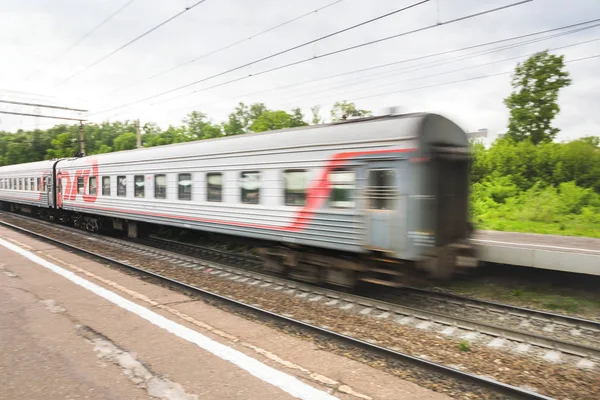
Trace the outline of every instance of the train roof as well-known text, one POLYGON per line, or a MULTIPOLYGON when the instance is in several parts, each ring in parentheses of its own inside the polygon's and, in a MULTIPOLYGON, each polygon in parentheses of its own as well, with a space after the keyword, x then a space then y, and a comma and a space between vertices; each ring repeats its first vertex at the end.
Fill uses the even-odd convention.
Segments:
MULTIPOLYGON (((254 151, 265 151, 289 148, 314 148, 314 146, 350 143, 365 143, 386 140, 417 138, 425 142, 459 146, 466 146, 468 142, 465 131, 448 119, 437 114, 421 113, 392 115, 347 120, 341 122, 238 135, 138 149, 88 156, 96 158, 100 162, 135 162, 155 159, 182 158, 194 156, 200 154, 207 156, 211 155, 243 153, 254 151)), ((85 163, 86 156, 73 163, 85 163)))
MULTIPOLYGON (((229 136, 218 138, 102 154, 69 160, 71 165, 87 164, 87 160, 92 157, 102 163, 141 162, 148 160, 191 157, 199 154, 210 156, 291 148, 312 148, 325 145, 351 143, 356 144, 380 141, 399 140, 413 138, 420 140, 422 144, 431 144, 455 146, 466 146, 468 142, 465 131, 453 122, 441 115, 428 113, 410 113, 412 114, 390 115, 351 119, 340 122, 229 136)), ((51 168, 55 160, 15 165, 0 168, 2 172, 37 169, 51 168)))
POLYGON ((5 166, 0 167, 0 173, 13 173, 24 172, 41 171, 45 171, 52 170, 54 163, 56 163, 57 159, 52 160, 38 161, 37 162, 16 164, 5 166))

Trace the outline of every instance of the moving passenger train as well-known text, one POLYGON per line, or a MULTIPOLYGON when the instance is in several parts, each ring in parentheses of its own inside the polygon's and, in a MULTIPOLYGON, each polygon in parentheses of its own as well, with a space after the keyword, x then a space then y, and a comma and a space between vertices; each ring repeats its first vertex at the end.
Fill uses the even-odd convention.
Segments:
POLYGON ((183 228, 242 238, 257 243, 266 267, 307 281, 354 287, 358 280, 395 286, 404 266, 417 266, 436 278, 449 278, 460 268, 475 267, 477 260, 469 239, 471 232, 468 216, 469 148, 465 131, 444 116, 424 113, 362 118, 335 123, 235 136, 76 158, 60 159, 0 167, 0 202, 5 209, 36 214, 44 218, 70 224, 95 232, 103 228, 120 229, 135 237, 146 223, 183 228))

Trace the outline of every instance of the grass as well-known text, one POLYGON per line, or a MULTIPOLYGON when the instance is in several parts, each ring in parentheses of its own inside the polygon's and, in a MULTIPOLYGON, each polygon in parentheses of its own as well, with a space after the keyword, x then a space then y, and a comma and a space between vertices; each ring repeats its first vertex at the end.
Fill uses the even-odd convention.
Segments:
POLYGON ((486 218, 477 222, 477 227, 480 229, 517 232, 544 234, 550 234, 568 236, 575 236, 600 238, 600 227, 598 223, 592 222, 584 222, 575 220, 569 221, 549 222, 527 221, 516 220, 496 218, 486 218))
POLYGON ((472 279, 456 281, 450 283, 449 289, 459 294, 528 307, 563 313, 579 315, 590 318, 600 319, 600 294, 587 290, 580 290, 558 286, 547 283, 537 283, 515 284, 511 277, 499 278, 487 278, 481 279, 472 279))
POLYGON ((464 340, 458 343, 458 349, 463 352, 471 351, 470 350, 470 342, 464 340))

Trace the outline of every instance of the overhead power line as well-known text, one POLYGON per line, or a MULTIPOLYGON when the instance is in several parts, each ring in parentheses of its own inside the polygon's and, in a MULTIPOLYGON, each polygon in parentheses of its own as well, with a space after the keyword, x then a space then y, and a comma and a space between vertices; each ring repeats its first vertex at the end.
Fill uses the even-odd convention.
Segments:
POLYGON ((81 112, 87 112, 88 110, 70 108, 61 106, 48 105, 31 103, 23 102, 12 101, 4 100, 0 100, 0 103, 10 104, 17 105, 22 105, 36 107, 47 108, 52 109, 65 110, 81 112))
MULTIPOLYGON (((63 51, 53 57, 46 65, 50 65, 57 61, 87 38, 120 13, 134 2, 137 0, 130 0, 122 6, 81 37, 63 51)), ((28 81, 34 73, 35 71, 28 75, 25 79, 25 81, 28 81)))
MULTIPOLYGON (((517 2, 457 18, 405 32, 356 45, 347 47, 320 55, 289 63, 253 74, 255 76, 264 74, 317 59, 328 57, 337 54, 389 40, 446 25, 477 17, 520 5, 531 2, 533 0, 523 0, 517 2)), ((153 99, 194 85, 229 73, 287 52, 289 50, 284 50, 283 52, 279 52, 252 62, 241 65, 211 76, 159 93, 96 113, 95 114, 105 113, 153 99)), ((423 1, 404 8, 406 9, 420 5, 425 2, 423 1)), ((298 49, 298 46, 293 47, 298 49)))
POLYGON ((58 56, 55 58, 58 58, 63 55, 67 53, 103 26, 108 22, 119 14, 137 0, 130 0, 114 12, 93 28, 76 41, 66 49, 58 56))
POLYGON ((128 85, 123 86, 111 92, 114 93, 135 86, 176 70, 182 67, 189 65, 207 57, 228 49, 250 40, 255 39, 260 36, 316 13, 330 7, 342 2, 346 0, 336 0, 326 5, 306 13, 274 26, 253 35, 229 44, 199 56, 193 59, 161 71, 148 77, 128 85))
MULTIPOLYGON (((436 73, 417 77, 395 82, 390 82, 372 87, 353 90, 340 94, 336 94, 327 97, 346 97, 351 93, 375 89, 392 85, 414 81, 453 73, 475 68, 496 64, 532 56, 537 53, 531 53, 529 54, 521 55, 488 62, 480 64, 468 66, 461 68, 436 73)), ((600 37, 571 44, 548 49, 550 51, 554 51, 589 43, 599 41, 600 37)), ((351 83, 334 89, 340 89, 357 84, 355 83, 351 83)), ((307 104, 314 103, 317 99, 311 99, 303 101, 307 104)), ((291 101, 286 102, 282 105, 291 104, 297 104, 297 99, 295 102, 291 101)), ((369 96, 365 97, 361 97, 353 100, 368 98, 369 96)))
MULTIPOLYGON (((468 59, 482 55, 492 53, 492 51, 486 53, 469 55, 455 60, 451 60, 447 62, 441 62, 410 70, 406 68, 401 69, 400 71, 390 75, 377 77, 369 77, 365 80, 360 82, 344 82, 343 85, 332 88, 324 89, 309 93, 310 95, 337 90, 363 83, 370 82, 381 79, 385 79, 400 75, 406 74, 447 64, 468 59)), ((475 65, 472 65, 456 69, 408 79, 398 82, 389 82, 374 87, 351 90, 349 93, 380 87, 388 86, 394 84, 407 82, 457 72, 479 67, 485 66, 532 56, 537 52, 510 57, 475 65)), ((600 40, 600 38, 587 40, 548 49, 548 51, 553 51, 560 50, 584 44, 595 42, 600 40)), ((286 105, 289 101, 305 96, 301 95, 293 95, 284 102, 286 105)), ((500 48, 498 51, 505 50, 500 48)), ((393 71, 385 71, 388 72, 395 72, 393 71)), ((531 41, 529 43, 535 43, 531 41)))
MULTIPOLYGON (((382 68, 435 57, 488 46, 526 38, 576 27, 580 27, 570 31, 555 33, 555 34, 522 42, 502 46, 498 48, 485 50, 463 56, 457 57, 451 60, 444 60, 440 62, 431 61, 426 63, 402 68, 401 70, 412 68, 417 68, 408 72, 413 72, 420 69, 429 68, 429 64, 435 66, 500 51, 571 34, 594 28, 599 26, 600 18, 583 22, 511 37, 450 50, 425 55, 397 61, 354 70, 290 84, 230 97, 216 102, 219 102, 267 93, 331 79, 382 68), (583 26, 591 23, 597 23, 593 25, 583 26)), ((160 101, 154 104, 170 101, 180 97, 186 96, 205 91, 229 84, 241 80, 250 78, 252 76, 245 76, 211 86, 199 89, 181 96, 160 101)), ((183 109, 196 108, 215 103, 215 101, 211 101, 191 106, 182 107, 177 109, 183 109)), ((383 73, 387 73, 399 70, 383 71, 383 73)))
MULTIPOLYGON (((380 97, 388 95, 430 88, 449 85, 457 83, 461 83, 471 81, 492 77, 511 74, 513 71, 506 71, 508 72, 503 72, 473 77, 439 83, 412 88, 397 90, 365 96, 360 97, 352 99, 353 101, 376 97, 380 97)), ((600 54, 596 54, 598 55, 589 56, 576 59, 570 60, 565 61, 565 64, 573 63, 600 57, 600 54)))
POLYGON ((127 47, 163 26, 172 21, 201 4, 207 0, 200 0, 188 7, 172 16, 166 20, 155 26, 111 52, 93 62, 82 69, 63 80, 56 86, 60 86, 105 60, 127 47))
POLYGON ((22 113, 18 112, 4 111, 0 110, 0 114, 4 114, 20 116, 25 116, 41 118, 58 119, 62 120, 81 121, 88 121, 85 119, 79 118, 75 118, 61 117, 44 115, 38 114, 22 113))

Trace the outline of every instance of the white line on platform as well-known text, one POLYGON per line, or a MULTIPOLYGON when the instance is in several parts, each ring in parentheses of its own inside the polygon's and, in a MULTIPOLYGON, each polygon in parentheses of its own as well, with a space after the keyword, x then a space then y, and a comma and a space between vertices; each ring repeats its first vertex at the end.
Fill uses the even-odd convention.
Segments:
POLYGON ((562 250, 569 250, 585 252, 589 252, 600 253, 600 250, 585 249, 581 248, 564 247, 548 245, 535 244, 519 243, 507 242, 490 240, 476 239, 471 239, 472 241, 484 243, 491 243, 507 245, 525 247, 537 247, 553 249, 562 250))
POLYGON ((52 271, 122 308, 131 312, 159 327, 209 352, 218 357, 230 362, 262 380, 281 389, 294 397, 302 399, 317 399, 332 400, 338 398, 304 383, 292 376, 270 367, 263 363, 227 346, 213 340, 196 331, 164 317, 113 292, 91 282, 28 251, 5 240, 0 239, 0 245, 19 254, 35 263, 52 271))

